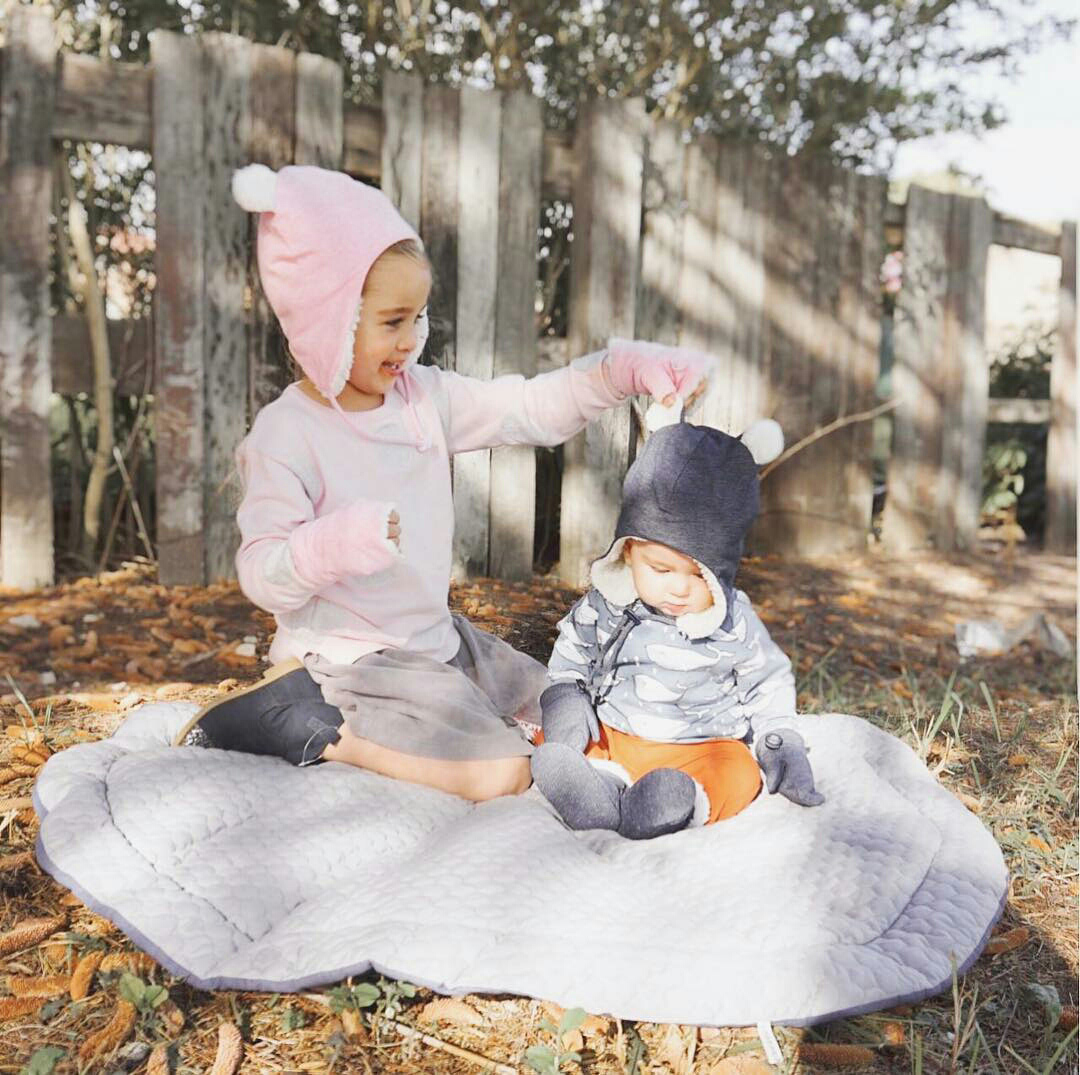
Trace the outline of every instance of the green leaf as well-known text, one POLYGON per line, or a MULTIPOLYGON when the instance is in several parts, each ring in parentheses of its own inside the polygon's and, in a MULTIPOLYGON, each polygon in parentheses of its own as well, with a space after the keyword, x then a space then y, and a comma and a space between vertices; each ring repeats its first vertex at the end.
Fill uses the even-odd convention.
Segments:
POLYGON ((67 1006, 67 997, 59 997, 48 1001, 42 1007, 37 1014, 37 1018, 43 1023, 47 1022, 51 1019, 61 1010, 67 1006))
POLYGON ((144 1001, 147 1006, 152 1009, 159 1007, 168 1000, 168 991, 164 986, 158 985, 153 985, 147 987, 144 993, 144 1001))
POLYGON ((294 1008, 288 1008, 282 1013, 281 1020, 281 1027, 284 1032, 289 1032, 306 1026, 306 1018, 304 1013, 294 1008))
POLYGON ((46 1046, 36 1050, 32 1055, 29 1061, 20 1071, 20 1075, 51 1075, 58 1059, 66 1055, 65 1049, 55 1046, 46 1046))
POLYGON ((560 1038, 572 1031, 577 1029, 583 1024, 587 1017, 587 1013, 582 1008, 574 1008, 566 1011, 560 1021, 558 1028, 558 1033, 560 1038))
POLYGON ((142 1009, 144 995, 146 991, 146 987, 142 980, 129 972, 125 972, 120 978, 119 987, 120 996, 131 1003, 137 1008, 142 1009))
POLYGON ((400 991, 403 997, 412 998, 416 996, 417 988, 410 983, 400 983, 400 991))
POLYGON ((1055 1027, 1060 1019, 1062 1011, 1062 1003, 1058 992, 1055 986, 1029 982, 1023 985, 1022 992, 1041 1006, 1047 1012, 1047 1022, 1050 1027, 1055 1027))
POLYGON ((378 987, 369 983, 361 983, 351 988, 352 1003, 358 1008, 363 1008, 373 1006, 380 998, 380 991, 378 987))
POLYGON ((540 1029, 546 1032, 553 1034, 557 1034, 557 1029, 554 1023, 549 1018, 543 1018, 539 1025, 540 1029))
POLYGON ((549 1047, 542 1045, 535 1045, 528 1048, 525 1053, 526 1062, 537 1072, 541 1075, 553 1075, 557 1070, 555 1053, 549 1047))

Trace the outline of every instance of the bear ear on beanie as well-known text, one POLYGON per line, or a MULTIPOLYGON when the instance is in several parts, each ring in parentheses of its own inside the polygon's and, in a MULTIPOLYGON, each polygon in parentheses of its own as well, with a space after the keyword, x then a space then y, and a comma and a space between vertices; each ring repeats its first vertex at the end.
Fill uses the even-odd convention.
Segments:
POLYGON ((753 423, 744 431, 739 439, 750 452, 755 462, 759 467, 771 462, 781 454, 784 448, 784 438, 782 429, 774 419, 762 419, 753 423))
POLYGON ((240 207, 249 212, 265 213, 274 211, 276 202, 277 174, 265 165, 259 164, 252 164, 234 171, 232 176, 231 188, 234 199, 240 207))

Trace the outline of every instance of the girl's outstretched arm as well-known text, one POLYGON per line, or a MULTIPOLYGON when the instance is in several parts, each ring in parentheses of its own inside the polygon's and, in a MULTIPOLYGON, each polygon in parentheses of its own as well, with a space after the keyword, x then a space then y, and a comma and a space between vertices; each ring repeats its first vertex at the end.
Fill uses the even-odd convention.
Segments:
POLYGON ((660 399, 676 393, 686 399, 700 383, 708 364, 708 356, 656 344, 611 340, 607 349, 575 359, 566 367, 527 379, 516 374, 485 381, 427 367, 422 374, 438 381, 433 386, 440 400, 450 454, 510 444, 558 445, 578 433, 592 419, 636 393, 650 393, 660 399))

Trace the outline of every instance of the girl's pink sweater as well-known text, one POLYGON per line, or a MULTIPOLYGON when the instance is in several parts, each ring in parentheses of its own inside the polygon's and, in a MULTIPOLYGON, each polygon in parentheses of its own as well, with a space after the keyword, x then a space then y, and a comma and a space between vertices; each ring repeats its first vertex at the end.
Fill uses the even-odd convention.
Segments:
POLYGON ((273 663, 312 652, 342 664, 387 647, 404 648, 444 662, 455 656, 459 642, 448 609, 454 515, 451 497, 450 457, 459 452, 513 444, 556 446, 577 433, 591 419, 623 399, 611 383, 604 352, 578 359, 565 368, 527 380, 516 374, 484 382, 428 366, 412 366, 376 410, 342 414, 310 398, 295 383, 261 411, 236 455, 245 490, 237 516, 242 538, 236 561, 241 590, 257 605, 275 614, 278 628, 269 654, 273 663), (376 555, 376 562, 390 564, 369 574, 335 572, 330 553, 343 535, 326 535, 326 523, 311 527, 329 514, 364 502, 382 521, 393 507, 401 518, 400 549, 376 555))

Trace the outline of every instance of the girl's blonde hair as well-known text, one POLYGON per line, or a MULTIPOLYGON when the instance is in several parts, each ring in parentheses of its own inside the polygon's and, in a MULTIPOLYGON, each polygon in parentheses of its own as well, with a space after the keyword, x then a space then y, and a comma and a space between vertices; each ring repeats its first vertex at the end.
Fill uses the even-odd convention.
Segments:
POLYGON ((365 290, 371 278, 371 273, 380 262, 391 257, 402 257, 425 266, 430 270, 431 263, 421 243, 413 239, 405 239, 393 244, 382 252, 373 264, 365 282, 365 290))

